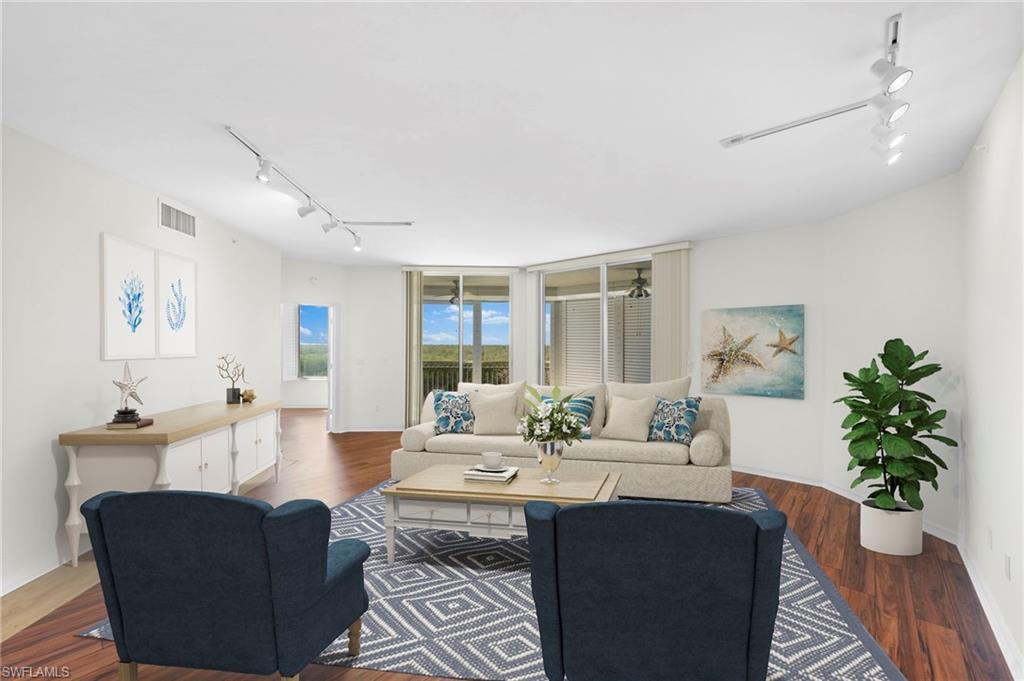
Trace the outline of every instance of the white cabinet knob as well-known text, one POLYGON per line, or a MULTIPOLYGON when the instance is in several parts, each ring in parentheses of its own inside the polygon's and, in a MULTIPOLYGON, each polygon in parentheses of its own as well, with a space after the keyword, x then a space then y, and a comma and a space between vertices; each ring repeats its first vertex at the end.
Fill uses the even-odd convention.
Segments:
POLYGON ((209 465, 208 463, 209 462, 203 464, 203 466, 204 470, 208 469, 209 465))

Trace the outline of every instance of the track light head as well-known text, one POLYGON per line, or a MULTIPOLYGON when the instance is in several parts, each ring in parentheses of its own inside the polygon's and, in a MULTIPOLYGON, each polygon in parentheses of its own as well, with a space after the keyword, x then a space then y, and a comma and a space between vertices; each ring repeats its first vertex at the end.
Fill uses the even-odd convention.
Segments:
POLYGON ((901 100, 891 98, 882 94, 871 97, 870 104, 880 112, 882 120, 885 125, 891 126, 905 115, 909 108, 909 103, 901 100))
POLYGON ((891 95, 900 90, 907 85, 913 76, 913 72, 911 69, 893 64, 885 59, 880 59, 873 63, 870 69, 872 74, 879 78, 881 82, 882 90, 883 94, 891 95))
POLYGON ((271 181, 271 171, 273 168, 273 163, 268 159, 259 157, 259 167, 256 176, 255 175, 257 181, 263 184, 269 184, 271 181))
POLYGON ((358 234, 353 234, 353 250, 356 252, 360 252, 362 249, 361 240, 361 236, 358 234))
POLYGON ((321 225, 322 230, 326 234, 332 230, 339 227, 339 223, 338 220, 332 217, 329 222, 327 222, 321 225))
POLYGON ((304 218, 309 215, 313 213, 317 210, 317 207, 313 204, 312 200, 307 197, 308 201, 307 205, 297 207, 297 213, 300 218, 304 218))
POLYGON ((878 124, 872 128, 872 132, 875 136, 880 144, 887 150, 892 150, 904 143, 908 133, 904 131, 895 130, 885 125, 878 124))

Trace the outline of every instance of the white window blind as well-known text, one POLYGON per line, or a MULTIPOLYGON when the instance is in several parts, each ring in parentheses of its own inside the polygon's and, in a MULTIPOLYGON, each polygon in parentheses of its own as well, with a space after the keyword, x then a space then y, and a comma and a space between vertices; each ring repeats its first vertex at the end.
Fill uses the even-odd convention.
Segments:
POLYGON ((298 333, 298 305, 286 303, 281 305, 282 355, 282 381, 293 381, 298 379, 299 338, 298 333))
POLYGON ((623 325, 622 348, 623 381, 629 383, 647 383, 651 381, 651 354, 652 340, 651 317, 651 298, 636 299, 623 297, 623 325))
POLYGON ((569 300, 565 302, 565 372, 564 381, 566 385, 578 386, 601 382, 600 333, 600 300, 596 298, 590 299, 569 300))

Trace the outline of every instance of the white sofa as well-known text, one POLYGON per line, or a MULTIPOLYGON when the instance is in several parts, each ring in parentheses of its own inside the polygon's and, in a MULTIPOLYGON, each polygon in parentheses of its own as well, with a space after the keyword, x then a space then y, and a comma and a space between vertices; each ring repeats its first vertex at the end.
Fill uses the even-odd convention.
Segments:
MULTIPOLYGON (((560 470, 567 472, 584 471, 618 472, 622 476, 617 492, 620 496, 725 503, 732 499, 732 474, 730 462, 730 427, 728 411, 723 399, 706 397, 702 399, 691 445, 667 442, 639 442, 609 439, 599 436, 605 417, 604 405, 608 397, 607 386, 588 386, 587 391, 599 396, 591 423, 595 437, 566 447, 560 470)), ((391 454, 391 473, 393 478, 402 479, 436 464, 457 464, 469 467, 480 462, 480 452, 501 451, 509 464, 525 468, 537 466, 536 445, 525 443, 519 435, 434 434, 432 396, 428 395, 421 424, 406 429, 401 436, 401 447, 391 454)), ((643 386, 628 385, 630 391, 643 391, 643 386)))

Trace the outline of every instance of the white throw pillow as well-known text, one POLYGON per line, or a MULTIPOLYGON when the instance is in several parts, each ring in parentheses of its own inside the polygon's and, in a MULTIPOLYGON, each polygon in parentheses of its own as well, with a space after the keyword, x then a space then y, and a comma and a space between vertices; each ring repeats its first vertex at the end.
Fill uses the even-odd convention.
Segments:
POLYGON ((611 382, 607 383, 608 401, 609 407, 615 399, 620 397, 634 400, 647 397, 659 397, 666 400, 674 401, 688 397, 692 378, 688 376, 683 378, 655 383, 623 383, 611 382))
MULTIPOLYGON (((494 384, 463 382, 458 383, 458 392, 465 392, 471 395, 478 394, 492 395, 513 393, 516 394, 521 403, 525 392, 525 381, 519 381, 519 382, 507 384, 494 384)), ((522 416, 524 412, 521 405, 517 405, 517 415, 522 416)))
POLYGON ((634 400, 622 397, 617 398, 609 404, 608 418, 600 434, 600 438, 642 442, 646 442, 648 438, 650 423, 656 407, 657 401, 653 396, 634 400))
POLYGON ((481 392, 469 392, 470 403, 474 416, 474 435, 515 435, 518 420, 519 395, 515 392, 507 392, 495 394, 489 394, 481 392))
POLYGON ((434 391, 430 391, 427 395, 422 406, 420 423, 423 424, 434 423, 436 416, 434 406, 434 391))

